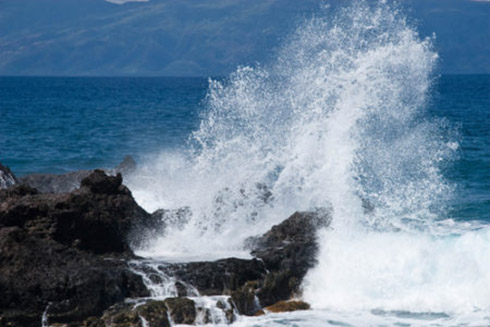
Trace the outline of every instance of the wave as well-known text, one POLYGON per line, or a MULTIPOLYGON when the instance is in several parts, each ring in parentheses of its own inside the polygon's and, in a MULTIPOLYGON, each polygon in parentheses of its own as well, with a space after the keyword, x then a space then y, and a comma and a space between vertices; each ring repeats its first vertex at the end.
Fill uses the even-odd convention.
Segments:
POLYGON ((454 196, 454 187, 444 178, 443 171, 453 158, 458 147, 457 137, 444 119, 430 118, 425 111, 435 77, 433 72, 438 60, 430 38, 422 38, 408 22, 397 5, 386 2, 353 1, 335 10, 324 5, 313 17, 307 19, 289 36, 272 63, 250 67, 240 67, 225 80, 211 80, 199 129, 191 135, 188 148, 180 152, 166 152, 140 169, 128 182, 138 202, 149 210, 186 208, 185 216, 167 213, 172 224, 165 234, 151 241, 140 253, 149 256, 197 256, 223 254, 242 250, 246 237, 262 233, 294 212, 329 207, 332 211, 333 221, 329 229, 321 232, 319 263, 306 278, 304 296, 314 307, 341 310, 412 310, 416 312, 453 312, 490 309, 489 264, 485 262, 490 235, 487 229, 455 223, 448 218, 446 208, 454 196))

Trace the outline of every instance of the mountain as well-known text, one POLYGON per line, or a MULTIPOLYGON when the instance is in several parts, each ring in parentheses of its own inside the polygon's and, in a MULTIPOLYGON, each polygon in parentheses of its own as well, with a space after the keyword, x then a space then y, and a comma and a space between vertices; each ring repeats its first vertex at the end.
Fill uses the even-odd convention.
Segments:
MULTIPOLYGON (((302 18, 310 15, 318 9, 319 0, 153 0, 145 1, 109 0, 0 0, 0 75, 133 75, 202 76, 227 74, 238 65, 252 64, 266 60, 271 56, 287 34, 302 18)), ((484 1, 454 0, 406 0, 404 4, 423 35, 437 34, 436 47, 442 57, 441 71, 445 73, 490 73, 490 3, 484 1)))

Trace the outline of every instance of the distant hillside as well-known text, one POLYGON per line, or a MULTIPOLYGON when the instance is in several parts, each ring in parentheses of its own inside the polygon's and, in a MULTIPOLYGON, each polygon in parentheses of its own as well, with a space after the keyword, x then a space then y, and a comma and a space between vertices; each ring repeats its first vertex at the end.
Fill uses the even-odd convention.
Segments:
MULTIPOLYGON (((0 75, 172 75, 177 76, 226 74, 239 65, 250 64, 267 59, 301 17, 309 15, 318 9, 318 0, 155 0, 117 4, 99 0, 0 0, 0 75)), ((424 35, 429 35, 434 31, 438 34, 436 46, 442 56, 442 71, 452 73, 490 72, 490 3, 465 0, 412 0, 406 2, 424 35)))

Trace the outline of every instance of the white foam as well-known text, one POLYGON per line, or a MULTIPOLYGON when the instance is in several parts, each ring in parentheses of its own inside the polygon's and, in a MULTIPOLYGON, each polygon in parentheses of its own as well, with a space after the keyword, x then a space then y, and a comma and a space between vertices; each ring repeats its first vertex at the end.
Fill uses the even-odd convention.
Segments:
POLYGON ((353 236, 331 233, 323 235, 323 251, 318 267, 309 273, 306 283, 305 299, 316 308, 349 311, 363 311, 380 308, 387 311, 400 310, 412 312, 443 312, 449 314, 465 314, 483 310, 490 312, 490 263, 487 259, 490 248, 490 228, 462 233, 437 236, 426 233, 389 232, 364 233, 353 236))
POLYGON ((224 82, 211 81, 200 128, 191 137, 188 151, 181 153, 163 152, 159 158, 150 162, 129 179, 129 185, 138 202, 149 210, 188 208, 188 215, 178 224, 171 224, 165 233, 140 252, 149 256, 184 257, 209 254, 225 255, 241 250, 247 237, 263 233, 295 211, 327 207, 333 208, 333 230, 322 236, 318 266, 306 278, 305 298, 315 307, 338 312, 379 312, 403 310, 419 312, 445 312, 465 315, 476 310, 487 310, 490 302, 488 264, 485 255, 489 251, 488 229, 475 230, 447 219, 445 209, 453 194, 453 187, 443 178, 442 169, 458 148, 457 140, 442 136, 447 127, 444 121, 425 118, 424 111, 437 58, 429 39, 421 39, 395 7, 384 2, 353 1, 333 16, 326 9, 300 26, 289 38, 272 64, 255 67, 241 67, 224 82))

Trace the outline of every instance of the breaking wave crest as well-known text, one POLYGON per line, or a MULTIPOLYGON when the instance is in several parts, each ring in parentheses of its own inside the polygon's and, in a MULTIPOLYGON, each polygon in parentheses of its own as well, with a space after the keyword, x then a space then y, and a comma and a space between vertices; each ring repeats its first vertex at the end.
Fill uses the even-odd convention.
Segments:
POLYGON ((437 58, 429 39, 422 39, 396 6, 385 2, 355 1, 337 10, 324 7, 314 16, 304 21, 286 41, 273 62, 255 67, 240 67, 225 80, 211 80, 200 127, 191 135, 188 149, 180 152, 166 152, 139 170, 128 182, 138 202, 150 211, 166 207, 166 219, 173 222, 163 235, 151 240, 141 254, 153 256, 218 256, 241 250, 246 237, 262 233, 296 211, 330 207, 333 218, 331 227, 321 233, 321 248, 318 266, 307 275, 304 296, 314 307, 339 310, 364 309, 435 311, 481 310, 490 308, 490 278, 490 268, 485 256, 490 248, 487 229, 473 230, 471 223, 457 224, 448 219, 445 210, 453 195, 453 186, 445 180, 442 172, 458 148, 457 138, 450 138, 445 121, 428 118, 425 112, 437 58))

